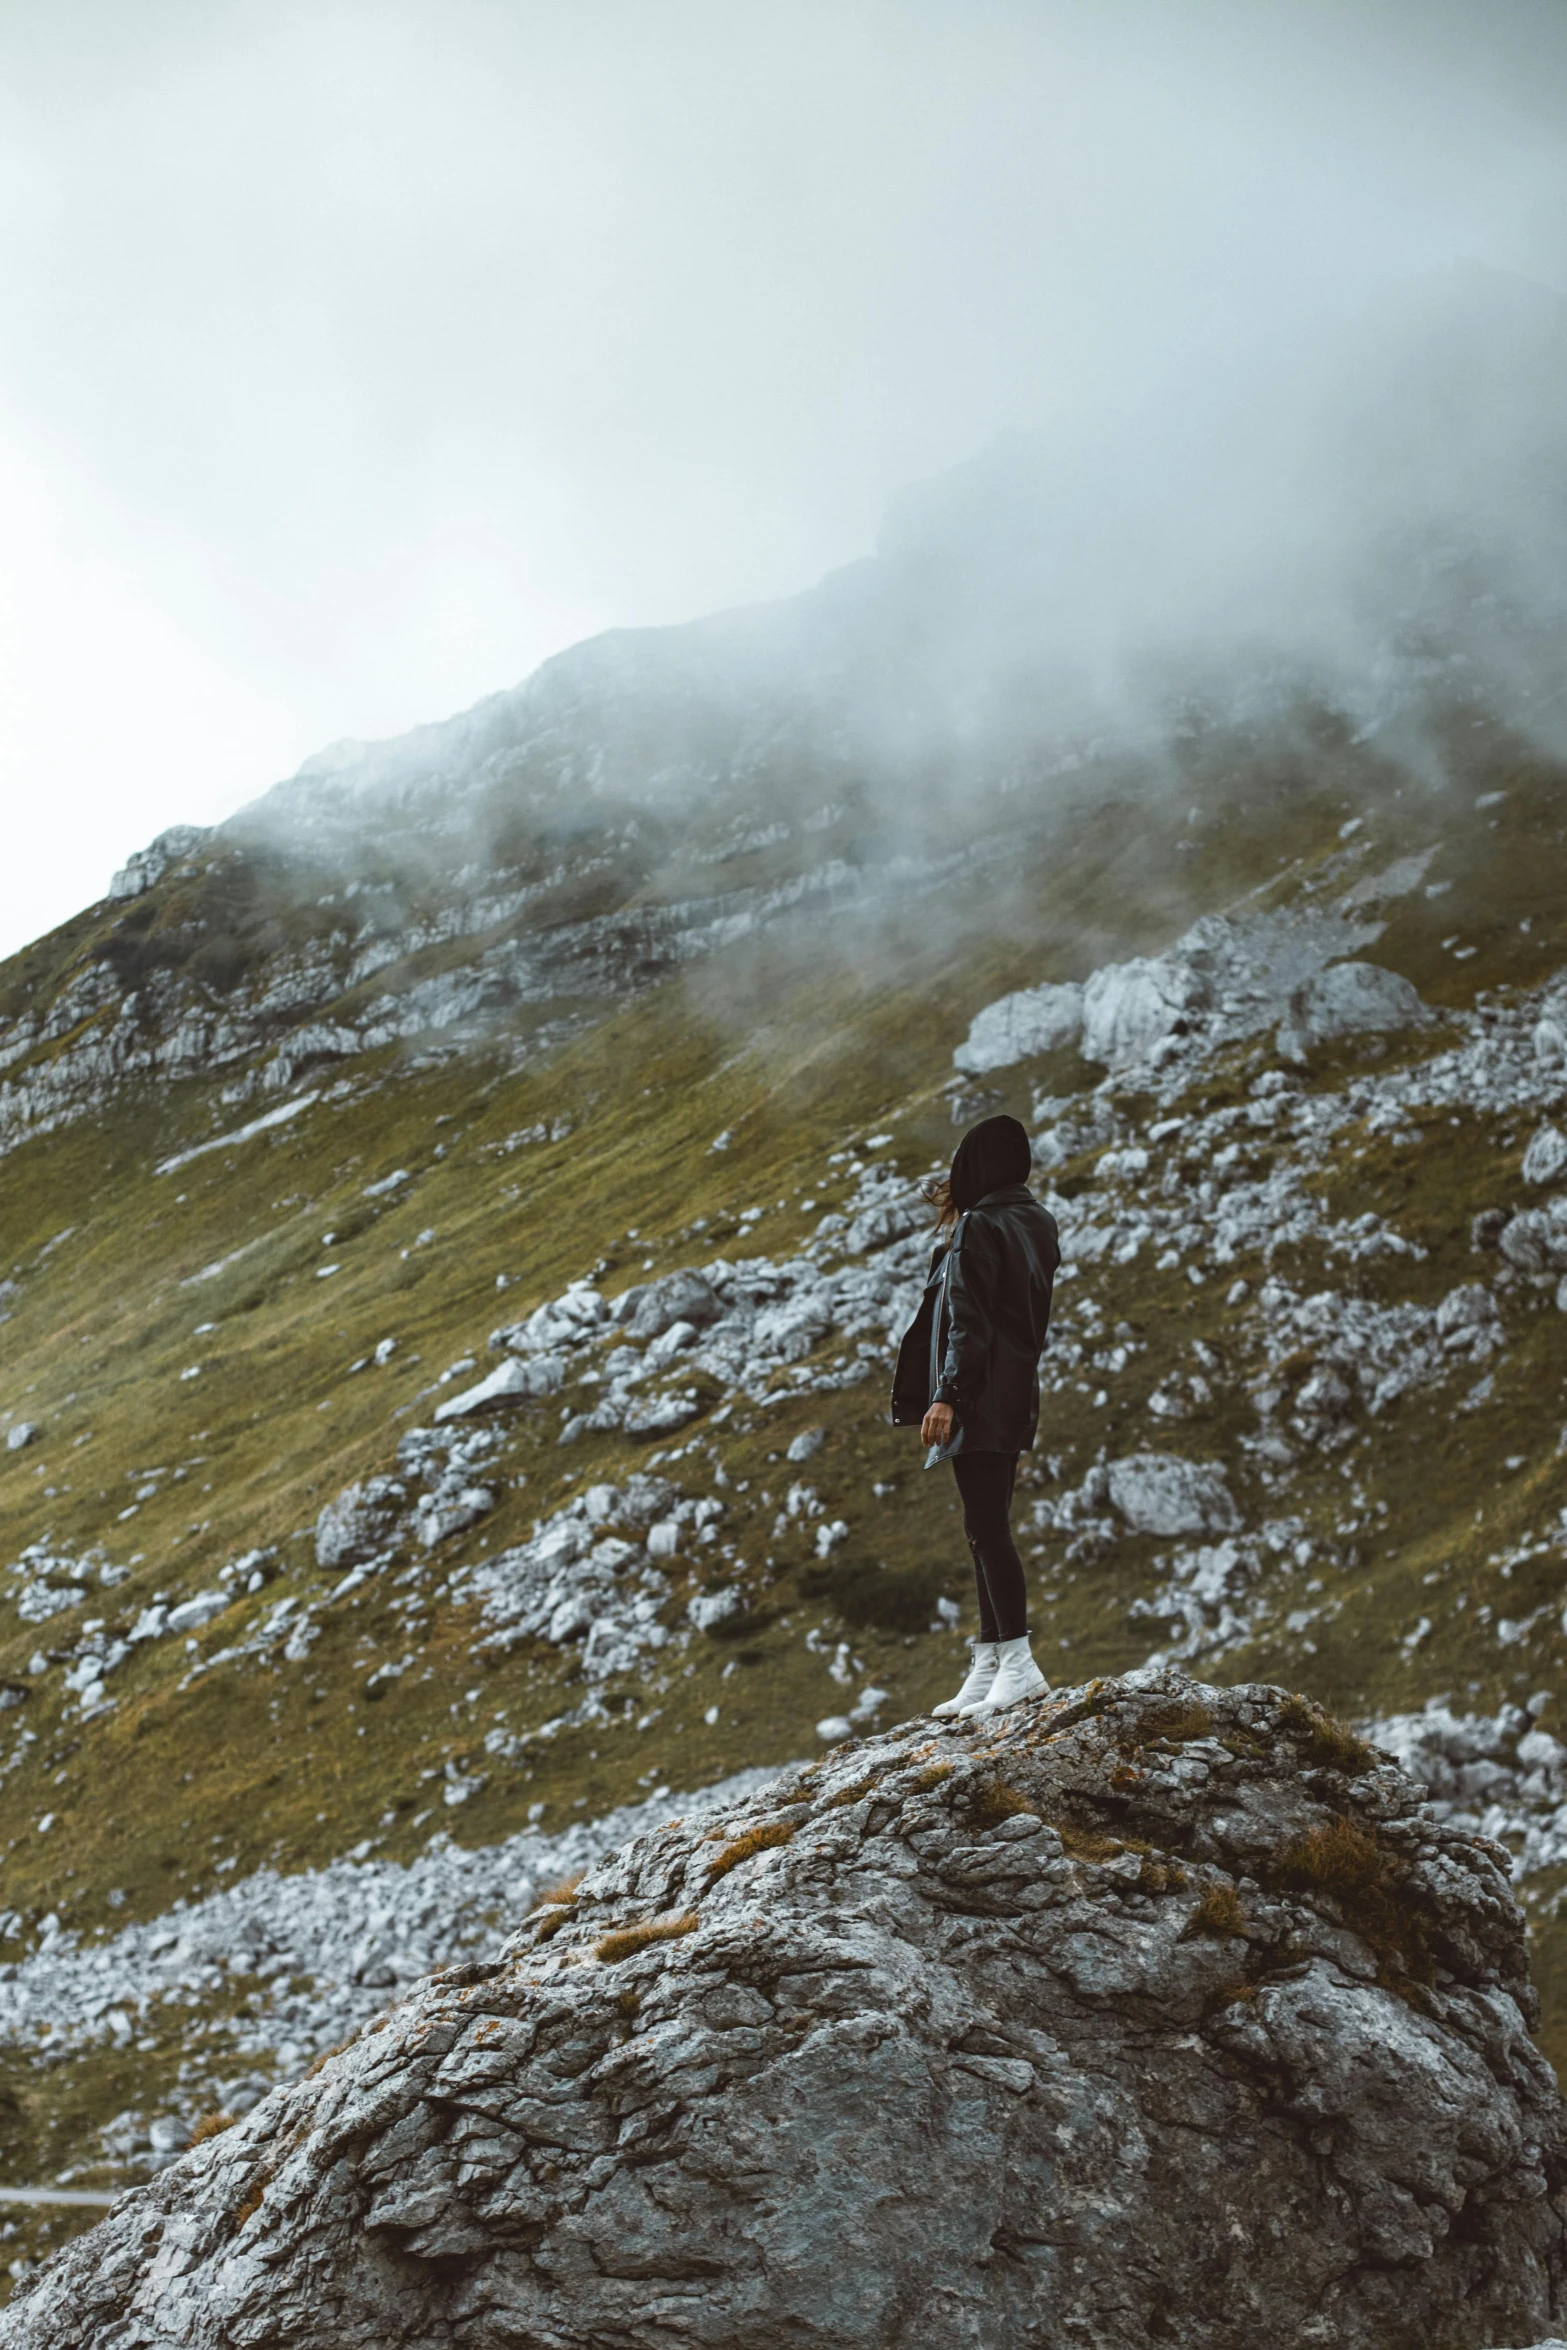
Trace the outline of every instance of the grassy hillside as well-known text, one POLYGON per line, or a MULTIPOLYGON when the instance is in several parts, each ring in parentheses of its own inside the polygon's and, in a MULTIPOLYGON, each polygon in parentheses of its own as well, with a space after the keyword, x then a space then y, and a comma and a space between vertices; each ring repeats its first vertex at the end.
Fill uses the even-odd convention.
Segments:
MULTIPOLYGON (((493 1415, 486 1514, 353 1587, 316 1560, 316 1516, 348 1485, 396 1471, 398 1441, 496 1363, 488 1335, 589 1277, 606 1298, 682 1265, 835 1250, 820 1222, 865 1197, 868 1168, 916 1182, 952 1149, 954 1118, 1049 1097, 1066 1153, 1048 1173, 1066 1233, 1153 1200, 1204 1234, 1219 1211, 1200 1189, 1263 1185, 1294 1146, 1250 1107, 1278 1056, 1269 1034, 1198 1057, 1185 1074, 1112 1080, 1072 1052, 952 1088, 951 1053, 980 1007, 1008 990, 1165 947, 1197 912, 1238 904, 1310 912, 1374 869, 1430 855, 1368 952, 1419 988, 1430 1024, 1321 1046, 1292 1077, 1298 1098, 1343 1112, 1299 1178, 1315 1236, 1244 1241, 1225 1263, 1083 1253, 1060 1288, 1061 1353, 1024 1483, 1041 1661, 1061 1680, 1131 1667, 1172 1640, 1170 1540, 1122 1527, 1081 1536, 1063 1503, 1098 1464, 1150 1449, 1223 1464, 1245 1529, 1294 1528, 1258 1555, 1237 1621, 1195 1649, 1209 1678, 1284 1680, 1347 1717, 1405 1713, 1439 1692, 1477 1714, 1548 1692, 1542 1728, 1561 1726, 1561 1333, 1550 1283, 1504 1285, 1505 1345, 1463 1375, 1434 1376, 1326 1442, 1259 1451, 1259 1389, 1297 1395, 1316 1357, 1269 1365, 1257 1301, 1269 1280, 1380 1310, 1426 1308, 1498 1267, 1472 1246, 1473 1217, 1524 1200, 1520 1161, 1540 1116, 1473 1096, 1391 1122, 1355 1089, 1418 1074, 1567 966, 1562 777, 1480 736, 1463 746, 1463 782, 1436 793, 1333 741, 1299 759, 1192 767, 1178 798, 1093 800, 1016 827, 990 810, 987 856, 931 894, 841 922, 762 931, 619 996, 499 1014, 455 1053, 388 1044, 227 1104, 234 1071, 106 1086, 96 1107, 0 1160, 0 1429, 34 1423, 37 1439, 0 1455, 0 1808, 7 1959, 187 1906, 264 1865, 298 1873, 347 1855, 408 1862, 442 1832, 471 1847, 815 1749, 818 1723, 874 1685, 887 1720, 928 1707, 959 1675, 962 1641, 935 1603, 970 1600, 950 1481, 886 1424, 887 1352, 829 1329, 759 1397, 693 1373, 694 1416, 672 1437, 559 1431, 595 1399, 575 1356, 562 1390, 493 1415), (654 1463, 682 1492, 721 1500, 718 1538, 665 1559, 664 1644, 603 1685, 587 1719, 581 1650, 542 1638, 492 1645, 466 1568, 509 1552, 576 1497, 654 1463), (185 1636, 129 1637, 149 1613, 211 1590, 223 1605, 185 1636), (1355 1258, 1331 1237, 1368 1213, 1406 1244, 1355 1258), (744 1593, 745 1611, 693 1633, 687 1603, 719 1587, 744 1593), (283 1122, 159 1172, 159 1167, 310 1093, 283 1122), (290 1597, 314 1626, 297 1657, 265 1626, 290 1597), (1100 1161, 1142 1137, 1148 1166, 1118 1177, 1100 1161), (787 1460, 789 1440, 818 1427, 826 1439, 805 1467, 787 1460), (89 1661, 128 1644, 95 1687, 89 1661)), ((97 2135, 114 2115, 198 2110, 261 1983, 242 1968, 118 2042, 6 2049, 0 2177, 134 2176, 97 2135)), ((174 877, 128 911, 100 908, 0 973, 10 1015, 50 999, 90 962, 145 980, 151 944, 209 919, 215 881, 174 877)), ((1567 1939, 1550 1912, 1563 1871, 1532 1879, 1548 2050, 1567 2059, 1567 1939)), ((276 882, 267 921, 245 914, 245 970, 301 949, 321 925, 276 882)), ((573 883, 572 918, 628 882, 573 883)), ((229 968, 215 947, 191 984, 216 989, 229 968)), ((456 969, 474 945, 420 950, 456 969)))

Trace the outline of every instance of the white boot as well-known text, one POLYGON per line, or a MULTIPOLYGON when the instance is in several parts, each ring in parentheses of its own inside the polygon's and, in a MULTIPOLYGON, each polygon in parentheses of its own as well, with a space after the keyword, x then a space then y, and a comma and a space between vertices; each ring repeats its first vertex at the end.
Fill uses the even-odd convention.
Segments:
POLYGON ((998 1643, 977 1641, 972 1644, 972 1655, 969 1673, 958 1693, 954 1697, 935 1706, 932 1712, 939 1717, 952 1717, 960 1714, 988 1695, 996 1677, 998 1666, 998 1643))
POLYGON ((964 1717, 982 1716, 999 1712, 1023 1701, 1048 1692, 1050 1685, 1033 1658, 1027 1635, 999 1643, 997 1648, 998 1664, 990 1687, 977 1699, 961 1707, 964 1717))

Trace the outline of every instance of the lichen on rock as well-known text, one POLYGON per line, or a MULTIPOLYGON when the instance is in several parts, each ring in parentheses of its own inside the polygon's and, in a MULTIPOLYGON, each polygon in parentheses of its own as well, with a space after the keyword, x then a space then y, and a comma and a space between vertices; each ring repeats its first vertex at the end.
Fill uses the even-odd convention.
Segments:
POLYGON ((723 1812, 644 1833, 594 1867, 561 1905, 522 1923, 497 1960, 439 1974, 314 2073, 213 2135, 25 2284, 0 2324, 8 2350, 191 2345, 650 2345, 675 2339, 717 2350, 1066 2342, 1252 2350, 1261 2342, 1467 2350, 1544 2337, 1567 2313, 1567 2110, 1534 2043, 1523 1926, 1500 1850, 1433 1817, 1399 1767, 1277 1688, 1212 1689, 1165 1670, 1065 1691, 991 1725, 912 1725, 791 1772, 723 1812))

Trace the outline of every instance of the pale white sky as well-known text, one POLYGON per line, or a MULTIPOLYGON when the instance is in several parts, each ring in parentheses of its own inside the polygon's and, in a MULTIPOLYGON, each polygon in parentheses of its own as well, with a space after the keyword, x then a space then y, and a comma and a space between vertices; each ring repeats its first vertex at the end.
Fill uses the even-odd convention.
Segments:
POLYGON ((384 734, 465 705, 587 633, 789 592, 869 548, 890 491, 969 456, 998 432, 1122 396, 1361 303, 1391 278, 1468 255, 1567 285, 1567 9, 1543 0, 525 0, 0 0, 0 954, 102 893, 114 864, 170 822, 216 820, 336 736, 384 734))

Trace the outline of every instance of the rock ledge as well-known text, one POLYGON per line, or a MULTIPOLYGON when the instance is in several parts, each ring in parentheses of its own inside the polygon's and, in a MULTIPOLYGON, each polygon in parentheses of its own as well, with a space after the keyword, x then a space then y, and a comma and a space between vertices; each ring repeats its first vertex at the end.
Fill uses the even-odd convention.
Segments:
POLYGON ((522 1927, 495 1962, 439 1974, 317 2071, 192 2151, 29 2281, 0 2322, 7 2350, 449 2345, 459 2350, 584 2350, 686 2342, 713 2350, 891 2350, 910 2343, 1254 2350, 1264 2340, 1348 2350, 1473 2350, 1543 2339, 1567 2316, 1567 2112, 1528 2031, 1534 2004, 1503 1852, 1423 1813, 1416 1783, 1302 1702, 1272 1688, 1211 1689, 1166 1671, 1065 1691, 982 1731, 918 1724, 840 1751, 724 1811, 636 1838, 522 1927))

